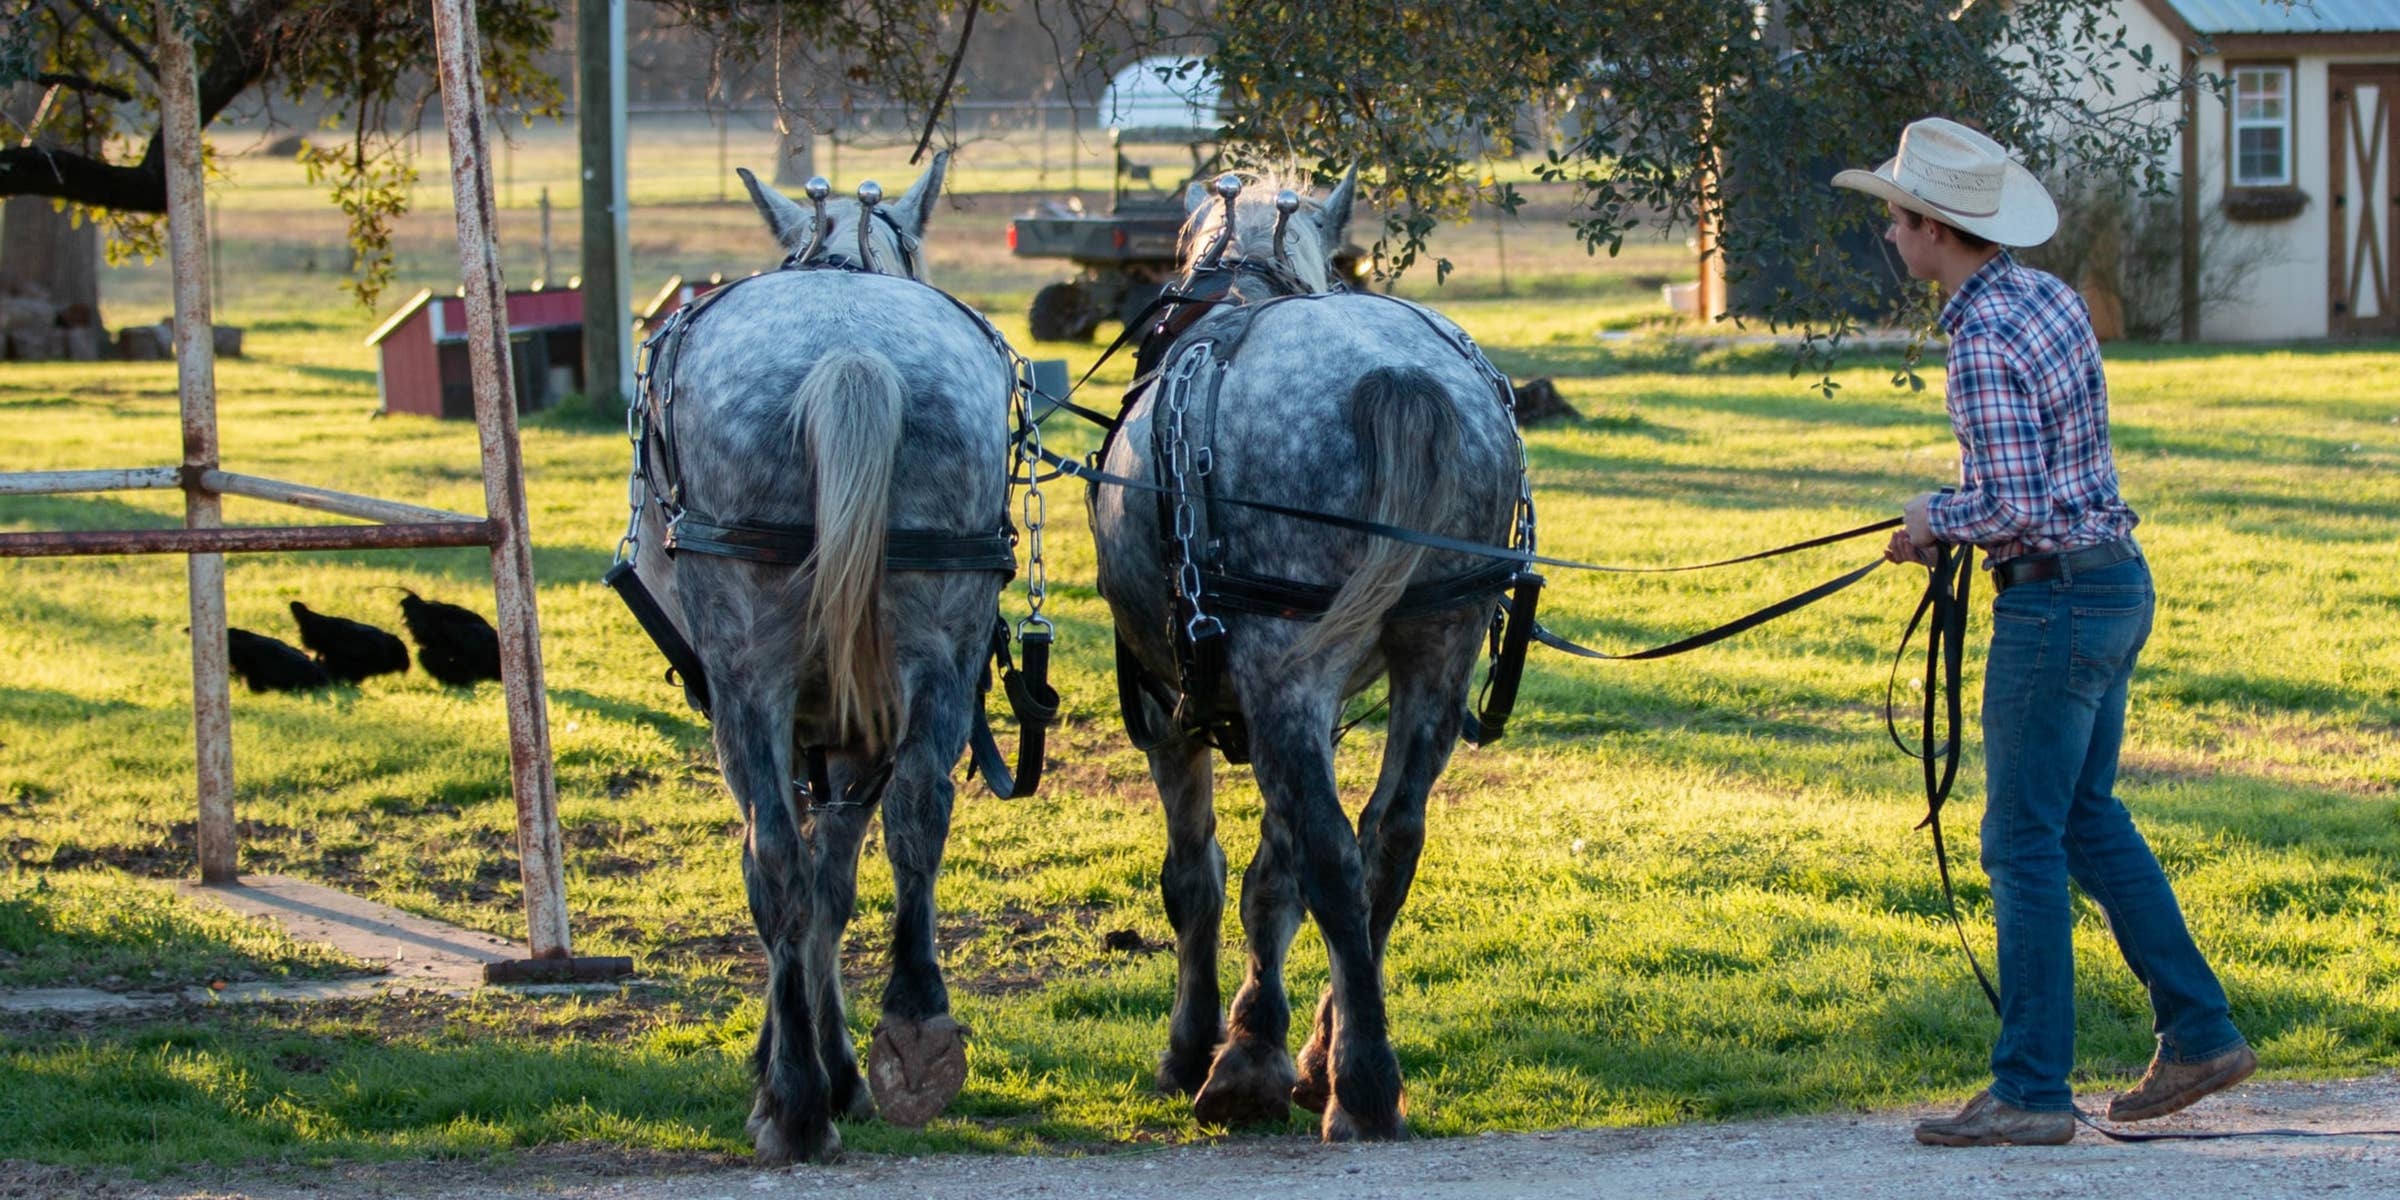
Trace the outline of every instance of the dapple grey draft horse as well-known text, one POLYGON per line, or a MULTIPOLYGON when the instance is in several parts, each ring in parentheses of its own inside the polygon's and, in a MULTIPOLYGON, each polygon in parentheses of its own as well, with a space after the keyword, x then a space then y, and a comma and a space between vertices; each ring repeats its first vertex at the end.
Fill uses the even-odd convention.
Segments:
POLYGON ((1100 485, 1093 496, 1100 588, 1115 614, 1128 729, 1146 750, 1169 828, 1161 891, 1178 941, 1179 978, 1159 1086, 1192 1094, 1196 1116, 1212 1123, 1284 1120, 1292 1103, 1320 1110, 1325 1140, 1397 1138, 1407 1132, 1400 1071, 1387 1029, 1381 966, 1391 926, 1409 891, 1424 841, 1426 799, 1461 734, 1472 674, 1512 565, 1242 507, 1231 499, 1276 503, 1485 543, 1509 543, 1524 467, 1506 385, 1457 328, 1431 311, 1390 297, 1328 292, 1328 248, 1339 245, 1355 186, 1355 170, 1320 205, 1279 219, 1271 182, 1221 204, 1195 187, 1182 239, 1188 285, 1212 274, 1231 300, 1198 320, 1156 361, 1158 374, 1127 410, 1102 467, 1180 495, 1100 485), (1266 804, 1261 838, 1241 888, 1249 966, 1227 1021, 1221 1018, 1216 964, 1227 869, 1213 829, 1211 742, 1233 760, 1249 759, 1266 804), (1378 782, 1352 829, 1335 784, 1334 742, 1344 700, 1388 677, 1388 736, 1378 782), (1332 975, 1296 1070, 1289 1051, 1284 961, 1303 911, 1314 918, 1328 948, 1332 975))
POLYGON ((934 888, 953 809, 952 770, 969 735, 1000 590, 1013 567, 1006 514, 1013 365, 986 324, 922 282, 917 243, 944 179, 944 155, 901 198, 875 212, 848 198, 806 208, 741 173, 772 234, 791 255, 784 268, 730 284, 654 341, 646 402, 672 463, 650 465, 664 503, 643 505, 636 558, 699 660, 721 768, 744 819, 742 858, 748 901, 768 959, 767 1011, 752 1061, 759 1079, 749 1128, 762 1160, 825 1159, 840 1150, 833 1118, 870 1115, 920 1124, 954 1097, 965 1075, 963 1030, 953 1019, 936 957, 934 888), (858 853, 878 801, 896 889, 891 968, 870 1060, 872 1099, 846 1027, 839 946, 855 905, 858 853), (976 548, 962 568, 887 571, 887 533, 938 532, 976 548), (808 554, 756 531, 798 527, 814 539, 808 554))

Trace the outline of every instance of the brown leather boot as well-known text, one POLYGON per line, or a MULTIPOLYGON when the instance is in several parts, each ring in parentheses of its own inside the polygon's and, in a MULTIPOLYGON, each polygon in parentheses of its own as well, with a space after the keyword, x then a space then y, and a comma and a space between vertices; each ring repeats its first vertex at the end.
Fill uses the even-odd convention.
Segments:
POLYGON ((1955 1117, 1929 1119, 1915 1125, 1915 1139, 1923 1144, 1946 1146, 2057 1145, 2072 1141, 2077 1131, 2072 1113, 2035 1112, 2019 1109, 1993 1098, 1988 1091, 1979 1092, 1955 1117))
POLYGON ((2176 1112, 2211 1094, 2230 1087, 2249 1077, 2257 1068, 2257 1057, 2247 1043, 2207 1059, 2194 1062, 2170 1062, 2161 1053, 2154 1057, 2137 1087, 2111 1100, 2106 1115, 2115 1122, 2139 1122, 2176 1112))

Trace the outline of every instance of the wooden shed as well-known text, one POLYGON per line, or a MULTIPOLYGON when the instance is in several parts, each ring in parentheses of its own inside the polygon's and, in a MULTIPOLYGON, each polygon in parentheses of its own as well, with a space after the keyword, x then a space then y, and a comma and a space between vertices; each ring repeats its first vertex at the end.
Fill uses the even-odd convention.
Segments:
POLYGON ((680 274, 670 276, 647 305, 636 313, 637 336, 645 336, 676 311, 724 285, 726 281, 722 274, 714 274, 705 280, 688 281, 680 274))
POLYGON ((2242 0, 2120 0, 2129 40, 2163 60, 2226 79, 2230 95, 2191 98, 2177 146, 2184 231, 2185 337, 2211 341, 2400 335, 2400 236, 2394 236, 2400 191, 2400 4, 2392 0, 2323 0, 2291 5, 2242 0), (2239 294, 2202 310, 2198 295, 2202 273, 2221 268, 2211 257, 2239 251, 2244 257, 2239 294), (2219 213, 2236 234, 2204 245, 2202 231, 2219 213))
MULTIPOLYGON (((399 307, 365 340, 379 351, 377 375, 380 413, 473 419, 474 413, 464 300, 456 296, 437 297, 427 288, 399 307)), ((583 298, 578 288, 512 291, 505 295, 506 315, 519 411, 534 411, 583 386, 582 344, 583 298)))

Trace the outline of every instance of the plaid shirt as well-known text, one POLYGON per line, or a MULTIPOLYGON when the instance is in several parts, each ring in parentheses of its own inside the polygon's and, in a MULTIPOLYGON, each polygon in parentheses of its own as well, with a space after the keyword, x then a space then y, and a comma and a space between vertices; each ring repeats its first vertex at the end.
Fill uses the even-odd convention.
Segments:
POLYGON ((1939 319, 1950 338, 1947 360, 1947 409, 1961 449, 1961 485, 1955 493, 1934 496, 1928 506, 1930 529, 1943 542, 1976 544, 1987 551, 1987 565, 2023 555, 2077 549, 2116 540, 2130 532, 2139 519, 2121 498, 2109 440, 2106 383, 2087 307, 2071 288, 2049 274, 2021 266, 2004 250, 1967 280, 1945 305, 1939 319))

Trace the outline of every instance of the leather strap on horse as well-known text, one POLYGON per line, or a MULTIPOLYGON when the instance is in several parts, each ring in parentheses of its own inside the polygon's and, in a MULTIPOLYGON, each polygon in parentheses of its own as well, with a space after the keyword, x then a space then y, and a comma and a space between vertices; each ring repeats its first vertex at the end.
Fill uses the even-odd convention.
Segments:
MULTIPOLYGON (((1522 549, 1413 530, 1367 519, 1220 494, 1209 498, 1212 503, 1240 507, 1439 550, 1516 563, 1604 573, 1653 574, 1697 571, 1771 558, 1895 528, 1901 523, 1894 518, 1811 538, 1770 549, 1710 562, 1659 567, 1635 567, 1599 564, 1527 552, 1522 549)), ((1104 485, 1168 496, 1176 495, 1173 488, 1109 473, 1092 464, 1043 450, 1039 461, 1095 487, 1104 485)))
POLYGON ((642 627, 669 662, 668 681, 681 683, 693 708, 706 717, 710 716, 710 697, 707 677, 697 654, 640 579, 631 560, 617 562, 604 576, 604 583, 617 592, 642 627))
POLYGON ((985 705, 977 704, 970 736, 970 769, 982 777, 987 788, 999 799, 1015 799, 1033 795, 1038 788, 1045 762, 1046 734, 1060 712, 1059 696, 1048 680, 1051 633, 1047 628, 1028 628, 1022 633, 1023 667, 1020 671, 1010 652, 1011 634, 1006 619, 996 618, 991 638, 990 658, 981 676, 980 692, 988 696, 993 677, 993 666, 998 666, 1001 683, 1019 727, 1017 757, 1013 768, 998 746, 985 705))
MULTIPOLYGON (((812 524, 718 522, 688 508, 668 526, 664 548, 670 553, 690 552, 783 566, 797 566, 805 563, 817 544, 812 524)), ((940 530, 892 529, 886 535, 886 569, 908 571, 997 571, 1013 577, 1017 569, 1012 533, 1004 529, 981 533, 961 533, 940 530)))

